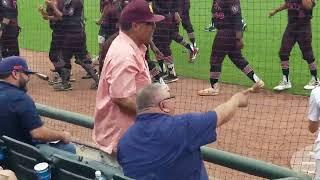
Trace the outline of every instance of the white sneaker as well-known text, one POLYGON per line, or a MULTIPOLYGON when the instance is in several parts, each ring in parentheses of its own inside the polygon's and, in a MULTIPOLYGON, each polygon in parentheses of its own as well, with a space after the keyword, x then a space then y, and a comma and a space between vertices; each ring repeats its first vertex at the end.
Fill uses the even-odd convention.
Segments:
POLYGON ((99 63, 99 54, 97 57, 96 55, 93 59, 92 57, 92 61, 93 65, 99 65, 100 61, 99 63))
POLYGON ((280 91, 281 91, 292 88, 291 82, 289 81, 282 80, 279 84, 279 85, 273 88, 273 90, 280 91))
POLYGON ((260 80, 256 82, 260 88, 263 88, 265 84, 264 81, 260 79, 260 80))
POLYGON ((316 81, 316 80, 312 78, 307 85, 304 86, 304 89, 307 90, 311 90, 318 86, 319 86, 319 81, 316 81))
POLYGON ((198 95, 201 96, 215 96, 219 94, 219 85, 217 82, 212 89, 212 87, 201 90, 198 91, 198 95))
POLYGON ((200 49, 191 45, 191 50, 192 48, 191 52, 189 49, 189 63, 194 63, 198 54, 199 50, 200 49))

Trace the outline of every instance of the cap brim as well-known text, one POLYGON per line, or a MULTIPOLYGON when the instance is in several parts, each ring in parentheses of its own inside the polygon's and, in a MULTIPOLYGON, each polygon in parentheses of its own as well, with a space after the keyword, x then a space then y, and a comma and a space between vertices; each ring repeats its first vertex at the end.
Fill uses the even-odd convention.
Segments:
POLYGON ((23 71, 28 74, 33 74, 38 73, 30 70, 26 70, 28 71, 23 71))
POLYGON ((152 17, 144 21, 147 22, 157 22, 161 21, 165 19, 165 17, 161 15, 158 15, 154 14, 153 17, 152 17))

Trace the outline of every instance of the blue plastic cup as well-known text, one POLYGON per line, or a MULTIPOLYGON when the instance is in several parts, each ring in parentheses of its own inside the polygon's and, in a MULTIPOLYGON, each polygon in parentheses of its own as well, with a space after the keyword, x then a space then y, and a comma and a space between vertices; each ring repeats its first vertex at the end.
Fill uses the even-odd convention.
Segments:
POLYGON ((38 180, 50 180, 51 178, 51 174, 49 166, 49 164, 45 162, 41 162, 43 163, 39 163, 34 166, 34 170, 35 170, 37 174, 38 180))

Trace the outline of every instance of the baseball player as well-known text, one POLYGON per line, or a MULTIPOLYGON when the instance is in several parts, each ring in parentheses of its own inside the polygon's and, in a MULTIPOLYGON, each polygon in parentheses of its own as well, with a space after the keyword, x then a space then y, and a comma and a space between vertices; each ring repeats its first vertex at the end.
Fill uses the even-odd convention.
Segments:
POLYGON ((152 0, 152 6, 154 13, 159 14, 165 16, 165 20, 161 21, 157 23, 153 38, 153 41, 158 49, 163 53, 164 57, 157 59, 159 63, 162 72, 164 73, 165 69, 164 65, 166 65, 168 75, 164 79, 166 83, 174 82, 178 80, 174 66, 174 61, 171 50, 170 46, 175 34, 176 30, 176 26, 181 20, 179 13, 179 8, 177 0, 152 0))
MULTIPOLYGON (((43 19, 49 21, 49 25, 51 30, 52 30, 52 37, 50 45, 49 56, 49 58, 53 65, 57 63, 58 62, 60 57, 60 53, 62 49, 63 35, 64 37, 63 30, 61 27, 61 21, 59 21, 58 17, 54 16, 52 7, 45 6, 47 7, 40 6, 38 9, 41 14, 43 19)), ((59 74, 55 74, 55 75, 52 81, 49 81, 49 85, 51 85, 61 83, 61 79, 59 76, 59 74)), ((60 10, 61 8, 62 10, 63 6, 64 0, 53 0, 60 10)), ((53 72, 56 73, 58 72, 53 72)))
POLYGON ((182 27, 186 30, 189 39, 193 48, 193 49, 197 49, 198 52, 198 49, 196 45, 196 41, 194 32, 193 25, 192 25, 189 13, 190 9, 190 0, 178 0, 180 9, 179 15, 180 13, 182 27))
POLYGON ((17 0, 0 0, 0 60, 3 58, 10 56, 19 56, 19 51, 18 36, 20 31, 20 27, 18 25, 18 17, 17 0))
POLYGON ((214 0, 214 23, 218 30, 213 43, 212 47, 210 67, 210 79, 211 87, 200 91, 197 93, 202 96, 213 96, 219 94, 219 89, 218 82, 221 75, 222 64, 224 59, 227 54, 232 62, 251 80, 256 83, 257 81, 263 87, 263 82, 255 73, 247 61, 242 55, 241 50, 244 46, 242 38, 243 33, 242 29, 240 0, 227 1, 223 0, 214 0))
POLYGON ((96 25, 100 25, 99 33, 98 33, 99 53, 99 64, 101 60, 101 53, 103 46, 108 38, 119 30, 118 26, 118 22, 122 8, 120 2, 121 1, 115 0, 116 1, 110 0, 100 0, 100 9, 101 15, 100 19, 96 21, 96 25))
POLYGON ((317 76, 317 67, 314 56, 312 46, 312 32, 311 28, 312 10, 315 4, 314 1, 312 7, 309 9, 303 6, 302 1, 304 0, 285 0, 285 2, 277 8, 273 10, 269 13, 269 17, 273 16, 277 13, 283 10, 288 9, 288 23, 285 31, 282 38, 281 46, 279 52, 279 56, 281 61, 281 65, 283 76, 282 80, 273 90, 281 91, 292 87, 289 77, 289 58, 292 48, 297 42, 302 53, 303 59, 308 63, 311 75, 311 79, 308 84, 304 86, 304 89, 310 90, 316 87, 319 83, 317 76))
POLYGON ((55 68, 58 72, 63 82, 53 86, 55 90, 60 91, 71 90, 72 88, 70 83, 71 65, 71 59, 74 55, 76 60, 75 63, 83 67, 89 75, 94 79, 95 83, 90 88, 97 88, 99 80, 98 73, 94 68, 92 64, 91 58, 87 50, 86 41, 86 36, 83 18, 83 0, 65 0, 62 9, 59 9, 53 0, 45 0, 48 6, 53 9, 53 13, 60 19, 61 23, 61 27, 63 30, 63 39, 62 46, 64 47, 61 51, 61 56, 58 61, 55 65, 55 68))

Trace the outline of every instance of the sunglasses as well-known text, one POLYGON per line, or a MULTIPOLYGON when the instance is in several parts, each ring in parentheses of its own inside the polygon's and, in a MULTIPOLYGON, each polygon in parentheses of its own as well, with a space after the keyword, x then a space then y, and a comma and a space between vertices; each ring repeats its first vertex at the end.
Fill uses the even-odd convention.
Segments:
POLYGON ((26 71, 20 70, 14 70, 14 71, 22 73, 28 76, 30 76, 32 73, 26 71))

